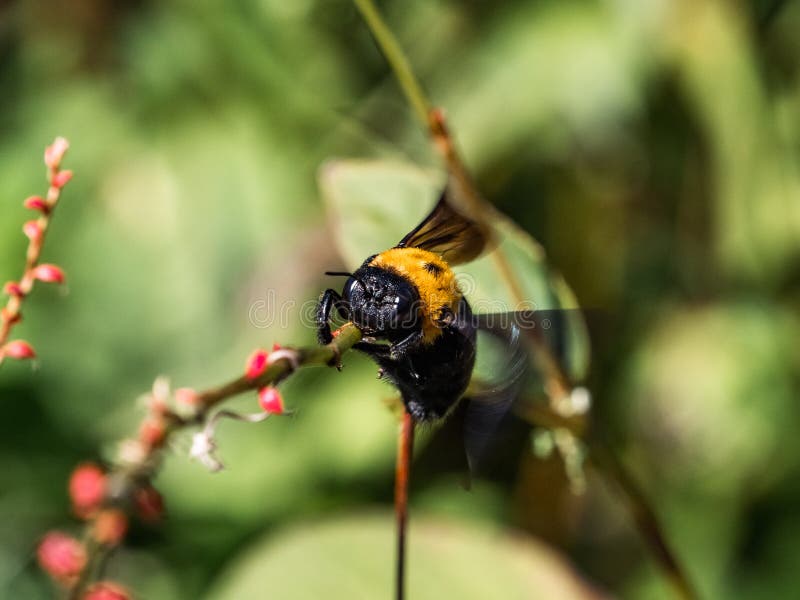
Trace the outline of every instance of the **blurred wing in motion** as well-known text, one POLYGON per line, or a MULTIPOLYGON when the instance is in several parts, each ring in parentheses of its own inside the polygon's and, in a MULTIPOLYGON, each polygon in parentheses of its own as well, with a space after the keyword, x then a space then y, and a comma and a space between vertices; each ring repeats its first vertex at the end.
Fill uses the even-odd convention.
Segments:
POLYGON ((564 360, 570 353, 569 329, 576 321, 583 323, 583 312, 576 309, 555 309, 549 310, 485 314, 476 316, 479 335, 478 362, 471 387, 473 391, 463 401, 466 405, 463 425, 464 445, 470 470, 473 474, 480 469, 485 456, 498 439, 501 427, 529 379, 527 375, 536 375, 531 366, 531 356, 526 336, 532 335, 548 346, 558 360, 564 360))

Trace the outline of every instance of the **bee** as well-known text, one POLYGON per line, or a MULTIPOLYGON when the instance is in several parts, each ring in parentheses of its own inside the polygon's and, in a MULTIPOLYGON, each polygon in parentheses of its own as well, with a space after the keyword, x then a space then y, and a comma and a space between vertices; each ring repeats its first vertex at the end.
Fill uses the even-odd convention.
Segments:
POLYGON ((325 345, 332 340, 330 322, 334 309, 343 319, 353 322, 365 336, 354 348, 370 356, 380 367, 379 373, 398 388, 407 411, 418 424, 443 419, 455 406, 467 390, 475 363, 477 334, 481 324, 460 289, 451 266, 473 261, 486 247, 490 237, 484 226, 461 213, 450 203, 446 189, 429 215, 394 247, 368 257, 358 269, 351 273, 331 272, 326 274, 348 276, 341 293, 329 288, 321 295, 317 312, 318 340, 325 345))

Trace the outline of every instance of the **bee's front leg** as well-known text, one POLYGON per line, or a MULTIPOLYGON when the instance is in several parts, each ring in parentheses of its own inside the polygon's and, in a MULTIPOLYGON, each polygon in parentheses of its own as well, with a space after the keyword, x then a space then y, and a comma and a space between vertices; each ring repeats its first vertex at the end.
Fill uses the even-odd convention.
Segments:
POLYGON ((321 295, 316 314, 317 337, 320 344, 329 344, 333 339, 330 326, 331 311, 335 308, 343 318, 348 318, 345 304, 341 295, 333 289, 328 289, 321 295))
POLYGON ((401 340, 391 345, 391 359, 398 360, 405 356, 408 351, 418 345, 423 340, 423 333, 422 328, 413 332, 401 340))

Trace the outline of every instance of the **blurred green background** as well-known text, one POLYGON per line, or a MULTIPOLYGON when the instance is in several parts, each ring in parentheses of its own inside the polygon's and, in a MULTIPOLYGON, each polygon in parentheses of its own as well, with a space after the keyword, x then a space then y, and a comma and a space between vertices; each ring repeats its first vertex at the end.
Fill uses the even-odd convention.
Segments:
MULTIPOLYGON (((794 598, 800 584, 800 410, 797 399, 800 271, 800 3, 745 0, 395 0, 379 3, 435 102, 446 107, 453 130, 484 194, 538 239, 583 306, 602 308, 613 324, 593 339, 594 422, 614 443, 662 517, 668 537, 706 599, 794 598)), ((431 167, 438 163, 353 6, 341 0, 167 0, 23 0, 0 2, 0 279, 18 278, 25 250, 23 198, 44 191, 43 147, 59 134, 73 142, 65 166, 74 169, 43 256, 68 272, 68 294, 42 285, 26 304, 26 319, 16 331, 39 351, 39 366, 5 363, 0 376, 0 598, 48 598, 53 590, 33 562, 36 539, 51 527, 79 529, 69 516, 66 480, 75 462, 112 454, 114 442, 134 429, 143 409, 136 401, 162 373, 177 386, 207 387, 241 372, 244 357, 257 345, 313 343, 313 331, 301 325, 299 310, 329 284, 321 272, 341 266, 317 182, 318 168, 333 157, 379 158, 431 167), (269 323, 264 308, 295 302, 287 318, 269 323)), ((186 457, 190 439, 178 439, 156 484, 167 498, 169 517, 162 528, 135 527, 108 572, 143 598, 389 598, 392 557, 391 499, 395 424, 381 400, 392 395, 366 360, 351 354, 343 373, 320 369, 300 373, 283 390, 297 417, 255 426, 225 422, 218 438, 227 470, 213 476, 186 457)), ((594 592, 635 599, 671 598, 614 490, 590 473, 586 494, 571 495, 561 461, 524 452, 509 462, 509 475, 462 490, 456 473, 419 477, 412 493, 411 598, 588 598, 594 592)), ((231 403, 242 410, 255 409, 254 397, 231 403)))

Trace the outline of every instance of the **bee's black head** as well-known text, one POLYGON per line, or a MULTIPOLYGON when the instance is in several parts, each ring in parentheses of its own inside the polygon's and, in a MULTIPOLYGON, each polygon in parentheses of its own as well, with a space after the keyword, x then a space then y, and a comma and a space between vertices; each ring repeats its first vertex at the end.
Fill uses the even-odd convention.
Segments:
POLYGON ((350 318, 365 334, 392 340, 404 338, 410 331, 421 328, 419 294, 413 285, 399 275, 378 267, 362 267, 349 277, 342 291, 343 298, 349 306, 350 318))

